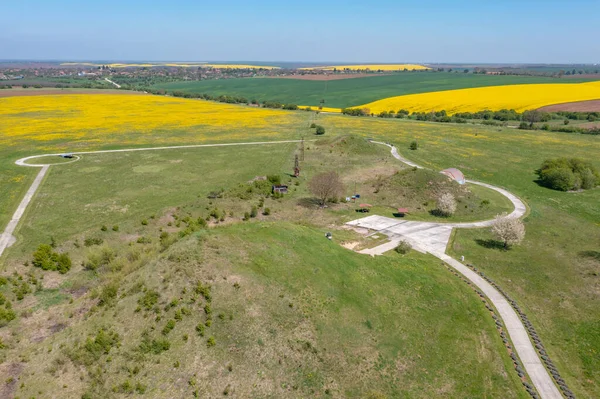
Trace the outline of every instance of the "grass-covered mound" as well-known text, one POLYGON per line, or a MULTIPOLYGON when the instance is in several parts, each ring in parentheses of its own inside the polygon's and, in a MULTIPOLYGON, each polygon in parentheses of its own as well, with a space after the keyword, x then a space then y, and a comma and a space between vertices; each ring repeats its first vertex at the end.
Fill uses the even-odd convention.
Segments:
POLYGON ((397 208, 408 208, 409 212, 407 218, 415 220, 462 221, 484 220, 492 218, 499 213, 512 211, 512 205, 508 199, 495 191, 474 184, 461 185, 438 172, 423 169, 407 168, 396 172, 390 176, 378 176, 371 184, 373 201, 381 208, 380 212, 391 213, 397 208), (449 215, 444 215, 438 210, 440 196, 448 194, 456 200, 456 211, 449 215))
MULTIPOLYGON (((472 290, 429 256, 416 254, 371 258, 351 252, 323 237, 321 230, 289 223, 248 222, 207 230, 202 228, 164 248, 157 242, 118 246, 118 232, 107 232, 112 254, 105 257, 106 263, 93 271, 82 267, 69 271, 55 291, 54 304, 45 299, 46 311, 36 310, 20 322, 17 335, 4 335, 3 358, 19 384, 13 384, 9 396, 30 397, 52 395, 93 398, 125 397, 134 393, 146 397, 215 397, 225 395, 244 397, 432 397, 522 397, 521 383, 509 368, 510 361, 489 314, 472 290)), ((28 299, 41 305, 48 289, 42 289, 28 299)), ((43 285, 56 277, 46 272, 43 285)), ((158 232, 159 221, 148 223, 158 232)))

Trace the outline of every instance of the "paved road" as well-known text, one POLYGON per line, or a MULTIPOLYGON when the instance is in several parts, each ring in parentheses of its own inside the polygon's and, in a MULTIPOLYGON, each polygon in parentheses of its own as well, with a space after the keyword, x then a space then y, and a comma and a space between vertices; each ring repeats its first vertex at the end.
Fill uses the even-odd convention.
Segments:
MULTIPOLYGON (((18 166, 41 167, 40 171, 13 215, 5 230, 0 236, 0 258, 6 249, 13 244, 16 240, 13 234, 20 220, 47 172, 49 168, 52 164, 28 164, 27 161, 46 157, 56 157, 62 154, 45 154, 29 156, 15 161, 18 166)), ((71 153, 76 157, 73 161, 55 164, 53 166, 59 166, 79 160, 79 155, 88 154, 116 153, 121 152, 149 151, 156 150, 181 149, 208 147, 239 146, 246 145, 264 145, 273 144, 296 143, 301 142, 301 140, 288 140, 284 141, 258 142, 227 143, 217 144, 184 145, 178 146, 151 147, 127 149, 108 150, 71 153)))
POLYGON ((118 88, 121 88, 121 85, 118 84, 113 81, 108 79, 109 78, 105 78, 104 80, 112 84, 118 88))
MULTIPOLYGON (((347 223, 349 225, 367 228, 386 235, 390 238, 390 242, 361 252, 372 255, 379 255, 395 248, 402 239, 410 242, 414 249, 426 253, 430 253, 450 265, 467 278, 483 292, 494 305, 502 319, 515 349, 535 387, 543 399, 559 399, 563 398, 537 354, 519 317, 502 294, 473 271, 463 264, 445 253, 452 229, 457 228, 469 228, 488 227, 492 224, 493 220, 468 223, 439 223, 429 222, 399 221, 395 219, 374 215, 347 223)), ((518 218, 524 215, 526 211, 526 206, 519 198, 504 189, 484 183, 473 181, 468 182, 487 187, 503 194, 514 204, 514 210, 508 216, 512 218, 518 218)), ((395 147, 386 143, 373 142, 389 146, 394 157, 411 166, 421 168, 421 166, 407 160, 400 155, 395 147)))
POLYGON ((13 235, 12 235, 15 229, 38 188, 47 172, 49 167, 48 165, 44 165, 34 180, 34 181, 28 190, 8 224, 5 230, 0 236, 0 257, 5 249, 14 243, 16 240, 13 235))

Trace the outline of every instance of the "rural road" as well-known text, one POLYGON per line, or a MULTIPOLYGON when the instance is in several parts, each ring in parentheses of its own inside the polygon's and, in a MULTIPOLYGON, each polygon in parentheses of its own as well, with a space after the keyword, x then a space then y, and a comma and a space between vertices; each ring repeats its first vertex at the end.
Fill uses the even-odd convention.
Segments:
POLYGON ((263 145, 293 143, 298 143, 303 140, 288 140, 284 141, 250 142, 188 145, 172 146, 108 150, 78 152, 70 153, 76 157, 73 161, 55 164, 30 164, 26 161, 47 157, 56 157, 61 155, 60 153, 50 154, 34 155, 19 159, 14 163, 20 166, 35 167, 40 167, 41 169, 16 210, 3 233, 0 234, 0 258, 8 246, 9 248, 16 240, 13 234, 26 209, 40 185, 50 166, 58 166, 78 161, 80 159, 79 155, 144 151, 197 148, 210 147, 242 146, 249 145, 263 145))
POLYGON ((13 235, 12 235, 20 220, 47 172, 49 168, 49 165, 44 165, 34 180, 34 181, 28 190, 8 224, 5 230, 0 236, 0 257, 6 248, 16 241, 13 235))
MULTIPOLYGON (((493 220, 467 223, 442 223, 407 221, 399 222, 395 219, 374 215, 347 223, 348 225, 367 228, 385 234, 390 238, 390 242, 359 252, 372 255, 379 255, 395 248, 401 240, 406 240, 417 250, 434 255, 455 269, 468 279, 483 292, 495 307, 503 321, 515 349, 535 387, 543 399, 559 399, 563 397, 544 366, 529 338, 527 331, 520 318, 507 300, 500 292, 471 269, 445 253, 448 242, 453 228, 471 228, 488 227, 493 224, 493 220)), ((521 218, 526 212, 526 206, 518 197, 503 189, 489 184, 467 180, 468 182, 486 187, 505 195, 513 204, 514 210, 507 216, 511 218, 521 218)), ((412 167, 422 168, 422 167, 402 157, 394 146, 386 143, 372 141, 373 143, 385 145, 391 148, 391 153, 395 158, 412 167)))
POLYGON ((108 79, 109 78, 105 78, 104 80, 112 84, 118 88, 121 88, 121 85, 118 84, 113 81, 108 79))

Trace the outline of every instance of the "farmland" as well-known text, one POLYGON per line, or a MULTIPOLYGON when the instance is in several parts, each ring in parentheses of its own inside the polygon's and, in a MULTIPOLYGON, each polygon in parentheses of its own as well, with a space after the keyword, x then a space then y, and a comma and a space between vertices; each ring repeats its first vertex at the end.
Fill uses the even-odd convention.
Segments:
MULTIPOLYGON (((279 174, 285 182, 298 144, 248 147, 232 147, 86 155, 79 162, 52 167, 19 233, 19 240, 5 257, 4 270, 31 274, 44 287, 14 303, 15 309, 33 308, 29 318, 12 322, 6 328, 19 329, 22 345, 9 336, 4 337, 7 365, 14 364, 16 352, 28 356, 13 394, 27 396, 61 392, 66 396, 97 395, 114 389, 116 397, 134 389, 152 397, 199 395, 215 396, 230 388, 242 396, 284 395, 325 397, 326 392, 341 396, 402 395, 424 397, 440 391, 452 396, 488 396, 525 397, 492 321, 474 293, 428 256, 366 258, 341 247, 340 242, 358 239, 352 232, 336 229, 334 243, 323 239, 323 228, 336 220, 354 218, 353 204, 339 204, 335 209, 320 211, 309 205, 299 205, 306 196, 306 179, 321 169, 323 159, 348 171, 366 192, 371 183, 360 165, 367 161, 385 177, 401 166, 393 164, 385 149, 369 145, 364 139, 345 136, 307 143, 303 175, 288 198, 264 200, 271 213, 243 223, 239 217, 260 199, 256 194, 246 201, 230 195, 210 200, 206 194, 223 189, 230 192, 259 174, 279 174), (38 244, 47 241, 50 231, 60 251, 69 251, 76 266, 64 276, 21 266, 38 244), (175 238, 191 217, 206 216, 213 207, 226 210, 224 221, 182 239, 175 238), (101 327, 111 334, 118 333, 119 347, 108 347, 109 355, 88 353, 83 341, 97 339, 101 327), (199 329, 198 322, 206 323, 205 300, 194 295, 196 281, 211 285, 212 322, 199 329), (161 354, 139 352, 146 336, 167 341, 170 347, 161 354), (143 310, 145 293, 160 292, 156 309, 143 310), (88 356, 96 356, 107 377, 96 379, 88 356), (107 252, 112 261, 93 270, 93 258, 107 252), (431 382, 422 382, 423 370, 440 375, 431 382), (162 236, 172 238, 171 247, 161 251, 162 236), (109 299, 110 287, 116 287, 120 300, 109 299), (82 245, 93 240, 103 240, 100 247, 82 245), (216 339, 214 347, 207 345, 208 338, 216 339), (178 320, 167 330, 169 320, 178 320)), ((200 127, 150 132, 143 129, 144 137, 176 144, 208 136, 212 127, 206 133, 200 127)), ((26 143, 41 151, 47 144, 29 135, 18 135, 9 142, 16 148, 26 143)), ((97 132, 91 131, 89 140, 81 138, 84 148, 99 148, 97 132)), ((294 131, 281 131, 287 139, 308 131, 304 122, 294 131)), ((280 112, 292 125, 297 114, 280 112)), ((122 114, 134 113, 132 102, 122 114)), ((213 136, 213 141, 226 140, 225 135, 213 136)), ((228 130, 227 122, 218 129, 228 130)))
POLYGON ((575 83, 579 80, 571 80, 541 77, 505 76, 439 72, 403 72, 391 75, 387 75, 329 81, 321 81, 269 78, 248 78, 165 83, 153 86, 158 89, 202 94, 239 96, 260 101, 275 101, 317 107, 321 100, 325 100, 325 107, 344 108, 372 102, 390 97, 467 88, 539 83, 575 83))
POLYGON ((383 71, 419 71, 431 69, 428 67, 423 65, 415 64, 362 64, 360 65, 344 65, 326 66, 320 67, 300 68, 300 70, 324 70, 328 71, 341 70, 360 70, 383 71))
POLYGON ((446 110, 449 115, 460 112, 475 112, 485 110, 513 109, 520 113, 526 110, 541 108, 549 105, 598 99, 600 95, 600 82, 588 82, 590 83, 560 84, 536 84, 501 86, 434 92, 410 95, 406 95, 383 99, 360 106, 360 108, 367 108, 376 113, 392 110, 406 109, 412 112, 429 112, 437 110, 446 110))
MULTIPOLYGON (((597 371, 599 303, 596 248, 599 237, 599 189, 578 193, 553 192, 536 184, 534 171, 543 158, 562 156, 567 150, 598 165, 599 141, 594 137, 481 126, 439 125, 407 120, 390 120, 280 111, 153 96, 67 96, 1 99, 0 157, 3 226, 36 172, 13 164, 13 160, 34 153, 181 144, 314 138, 308 124, 313 119, 328 130, 323 140, 307 142, 301 177, 296 186, 289 176, 298 144, 191 149, 136 153, 91 154, 72 164, 52 166, 20 229, 17 242, 2 259, 5 273, 33 274, 42 288, 13 303, 18 312, 31 308, 33 313, 8 323, 4 331, 20 331, 22 344, 8 333, 1 336, 8 347, 3 375, 10 376, 8 364, 23 367, 16 393, 24 397, 60 392, 69 397, 105 388, 122 397, 137 384, 150 396, 222 395, 226 390, 245 396, 323 397, 327 395, 371 397, 526 397, 488 313, 468 286, 456 279, 432 257, 415 253, 368 258, 344 249, 338 244, 364 239, 339 228, 343 222, 357 218, 353 204, 335 204, 318 210, 308 201, 307 179, 325 168, 344 170, 344 180, 374 202, 374 212, 386 214, 391 206, 411 206, 415 221, 430 218, 420 187, 433 178, 398 165, 384 148, 366 143, 366 136, 394 143, 406 157, 435 170, 457 166, 469 177, 505 187, 524 199, 530 208, 524 245, 506 252, 480 244, 490 239, 486 230, 457 231, 449 249, 486 272, 517 300, 539 331, 548 351, 571 388, 582 398, 600 395, 600 376, 597 371), (243 222, 240 217, 260 200, 256 193, 247 198, 238 188, 257 176, 277 174, 293 189, 288 197, 263 200, 272 213, 243 222), (39 243, 51 241, 74 257, 73 269, 64 275, 23 266, 39 243), (84 343, 103 327, 119 333, 121 343, 98 357, 101 377, 86 365, 84 343), (212 228, 195 231, 163 248, 162 233, 174 238, 198 217, 206 218, 215 207, 226 212, 223 221, 210 217, 212 228), (211 285, 214 319, 204 338, 196 325, 207 318, 202 297, 194 296, 195 281, 211 285), (145 337, 168 339, 171 348, 160 354, 141 354, 145 337), (95 270, 80 265, 110 250, 109 262, 95 270), (156 309, 144 310, 142 298, 153 290, 161 293, 156 309), (108 287, 116 287, 119 300, 100 305, 108 287), (104 240, 100 247, 81 245, 89 238, 104 240), (169 319, 177 320, 173 331, 164 330, 169 319), (417 151, 407 150, 413 139, 420 143, 417 151), (374 177, 386 182, 375 192, 374 177), (333 242, 323 239, 324 232, 333 231, 333 242), (207 345, 209 335, 217 339, 214 348, 207 345), (226 196, 207 198, 222 189, 226 196), (21 352, 29 362, 15 361, 21 352), (411 188, 412 172, 419 184, 411 188)), ((478 191, 457 217, 485 218, 508 209, 505 201, 485 191, 478 191), (490 209, 478 206, 486 198, 490 209)), ((13 293, 5 286, 1 292, 13 299, 13 293)))

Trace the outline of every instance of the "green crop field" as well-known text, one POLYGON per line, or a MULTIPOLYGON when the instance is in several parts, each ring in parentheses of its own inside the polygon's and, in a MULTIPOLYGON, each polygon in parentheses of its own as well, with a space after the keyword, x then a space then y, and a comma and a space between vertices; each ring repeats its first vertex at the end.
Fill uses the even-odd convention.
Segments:
MULTIPOLYGON (((600 397, 599 274, 600 188, 572 194, 539 187, 534 171, 544 159, 572 153, 600 167, 598 137, 482 126, 443 124, 282 111, 278 126, 252 127, 246 141, 306 139, 300 179, 290 177, 299 143, 84 155, 79 162, 52 166, 29 207, 16 234, 18 241, 0 258, 3 298, 11 302, 16 319, 0 323, 2 396, 11 396, 124 397, 136 392, 151 397, 213 397, 232 394, 241 397, 527 397, 490 316, 476 294, 429 255, 389 253, 373 259, 341 247, 351 242, 366 246, 381 242, 342 228, 344 222, 358 218, 354 203, 338 203, 319 210, 308 193, 308 180, 321 170, 339 170, 349 193, 359 191, 373 206, 373 213, 389 216, 396 205, 414 208, 413 220, 433 220, 427 184, 435 183, 438 173, 411 170, 392 158, 387 147, 367 143, 368 136, 395 144, 404 156, 435 171, 450 167, 460 168, 467 177, 505 187, 523 199, 529 207, 524 244, 507 251, 490 248, 488 230, 458 230, 448 250, 480 268, 514 298, 529 317, 566 382, 578 397, 600 397), (40 243, 52 243, 56 251, 69 253, 74 263, 65 275, 32 267, 33 252, 40 243), (277 175, 291 190, 284 198, 265 197, 270 185, 251 182, 258 176, 277 175), (312 120, 326 128, 326 135, 318 138, 308 126, 312 120), (255 206, 259 213, 245 221, 241 218, 255 206), (417 151, 407 149, 414 139, 420 144, 417 151), (334 233, 331 242, 323 237, 328 230, 334 233)), ((240 127, 215 125, 128 132, 122 136, 83 131, 78 138, 61 139, 59 125, 55 141, 41 141, 33 135, 10 138, 0 152, 2 228, 38 172, 12 163, 22 156, 71 148, 98 149, 244 141, 243 122, 240 127)), ((478 187, 462 194, 455 220, 482 220, 511 208, 497 193, 478 187)))
POLYGON ((586 79, 563 79, 540 77, 482 75, 455 73, 414 72, 389 75, 326 81, 316 81, 293 79, 269 78, 248 78, 167 83, 155 85, 154 88, 200 94, 241 96, 251 100, 255 99, 261 102, 266 100, 303 105, 318 106, 321 100, 325 100, 326 107, 342 108, 364 104, 384 98, 401 95, 467 88, 503 85, 539 83, 575 83, 586 79))

